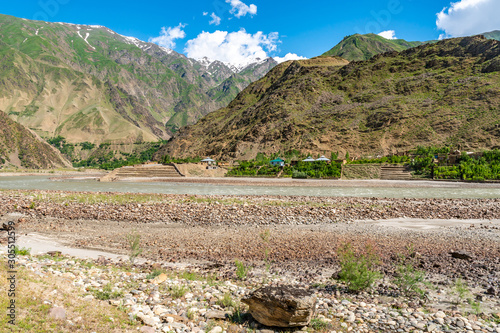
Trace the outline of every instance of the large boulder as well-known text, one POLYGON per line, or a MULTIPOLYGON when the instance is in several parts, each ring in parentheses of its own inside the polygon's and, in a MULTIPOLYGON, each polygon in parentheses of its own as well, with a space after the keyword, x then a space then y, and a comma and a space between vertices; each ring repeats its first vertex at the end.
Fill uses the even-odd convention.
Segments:
POLYGON ((256 290, 241 301, 249 306, 249 311, 255 320, 264 325, 274 327, 295 327, 308 325, 315 311, 316 297, 310 292, 304 289, 291 286, 267 286, 256 290))

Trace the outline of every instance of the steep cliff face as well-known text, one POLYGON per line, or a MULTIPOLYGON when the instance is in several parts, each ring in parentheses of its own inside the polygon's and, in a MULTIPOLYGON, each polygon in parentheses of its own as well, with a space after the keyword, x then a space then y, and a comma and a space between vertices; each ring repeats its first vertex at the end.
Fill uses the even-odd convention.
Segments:
POLYGON ((65 159, 61 155, 57 150, 48 144, 39 137, 21 125, 11 120, 4 112, 0 111, 0 146, 0 167, 12 165, 14 166, 33 169, 43 169, 63 167, 71 167, 71 164, 65 159))
POLYGON ((155 141, 160 138, 167 139, 180 127, 196 122, 200 117, 227 104, 245 85, 232 86, 230 82, 224 84, 230 87, 222 90, 218 99, 214 99, 210 91, 232 76, 236 76, 247 84, 259 77, 253 72, 263 74, 267 65, 259 65, 250 73, 236 72, 227 65, 219 62, 210 66, 154 44, 118 34, 105 27, 31 21, 0 14, 0 107, 14 120, 34 130, 44 137, 64 136, 69 142, 91 141, 95 143, 106 142, 118 142, 155 141))
POLYGON ((500 148, 500 42, 476 36, 446 40, 413 48, 400 52, 392 52, 374 56, 369 60, 348 62, 339 58, 322 57, 303 61, 294 61, 281 64, 269 72, 265 77, 246 88, 226 107, 207 115, 196 124, 183 129, 158 153, 157 158, 165 154, 179 157, 208 155, 219 158, 251 159, 259 152, 271 153, 288 151, 294 149, 306 153, 350 152, 351 156, 387 154, 410 149, 420 145, 452 145, 467 149, 500 148))

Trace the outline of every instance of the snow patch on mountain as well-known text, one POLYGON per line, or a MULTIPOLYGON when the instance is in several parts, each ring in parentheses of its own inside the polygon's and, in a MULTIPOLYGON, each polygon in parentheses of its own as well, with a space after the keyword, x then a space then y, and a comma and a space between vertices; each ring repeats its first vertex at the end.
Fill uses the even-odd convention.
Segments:
POLYGON ((265 63, 268 59, 254 58, 248 58, 245 62, 237 63, 233 63, 225 62, 218 60, 210 59, 207 57, 202 57, 204 58, 195 59, 196 61, 207 69, 213 64, 217 62, 224 65, 228 68, 234 73, 239 73, 247 68, 251 66, 257 66, 265 63))
POLYGON ((85 37, 82 36, 80 32, 80 30, 77 31, 77 32, 79 36, 83 39, 84 39, 84 40, 89 46, 95 50, 96 48, 89 43, 88 40, 87 40, 90 35, 91 34, 87 32, 85 37))

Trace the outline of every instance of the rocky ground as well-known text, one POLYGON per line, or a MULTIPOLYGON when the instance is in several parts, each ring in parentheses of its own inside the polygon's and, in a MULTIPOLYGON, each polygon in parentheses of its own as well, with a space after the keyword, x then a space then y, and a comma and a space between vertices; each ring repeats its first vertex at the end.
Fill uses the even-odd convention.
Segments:
MULTIPOLYGON (((149 261, 135 268, 135 273, 110 273, 118 263, 102 261, 93 279, 79 266, 75 275, 72 259, 67 258, 47 265, 37 259, 26 260, 37 267, 50 267, 63 273, 72 272, 83 296, 94 282, 93 288, 118 288, 121 295, 111 301, 142 323, 159 331, 210 331, 214 329, 237 331, 243 328, 266 329, 245 316, 241 318, 235 310, 242 296, 263 284, 287 284, 304 286, 319 296, 318 311, 310 329, 363 332, 413 331, 500 332, 500 199, 467 200, 461 199, 409 199, 213 196, 101 194, 37 191, 8 191, 0 193, 0 211, 15 215, 21 233, 38 233, 55 237, 74 246, 99 249, 124 254, 129 252, 126 236, 138 232, 141 238, 142 256, 149 261), (333 279, 339 272, 339 247, 351 243, 355 252, 364 252, 368 243, 380 260, 376 268, 383 275, 368 292, 354 293, 348 291, 345 284, 333 279), (422 298, 404 295, 394 279, 401 274, 398 268, 407 263, 425 273, 426 285, 420 285, 427 295, 422 298), (244 278, 238 278, 234 259, 240 260, 249 269, 244 278), (152 281, 152 273, 155 269, 167 274, 165 281, 152 281), (386 223, 386 219, 399 219, 400 226, 386 223), (184 296, 172 297, 179 288, 186 291, 184 296), (173 269, 181 264, 191 274, 173 269), (232 299, 231 305, 222 305, 224 297, 232 299), (462 295, 458 291, 462 280, 466 288, 462 295), (206 314, 215 310, 213 319, 206 314), (99 278, 102 273, 110 278, 99 278)), ((13 215, 5 215, 1 221, 11 220, 13 215)))

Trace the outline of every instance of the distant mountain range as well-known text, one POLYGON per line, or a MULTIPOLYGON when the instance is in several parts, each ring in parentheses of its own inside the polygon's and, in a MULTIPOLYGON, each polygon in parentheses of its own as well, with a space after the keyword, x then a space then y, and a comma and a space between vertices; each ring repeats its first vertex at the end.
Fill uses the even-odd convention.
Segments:
POLYGON ((495 30, 495 31, 483 33, 484 36, 489 39, 499 40, 500 42, 500 30, 495 30))
MULTIPOLYGON (((238 66, 211 59, 191 59, 174 51, 130 37, 120 35, 103 26, 35 21, 0 15, 0 109, 14 122, 9 123, 10 133, 25 133, 26 138, 35 138, 46 157, 51 154, 34 133, 44 138, 64 137, 69 144, 82 142, 124 144, 156 141, 177 135, 161 152, 179 156, 208 155, 236 158, 250 158, 258 152, 292 149, 307 151, 378 151, 382 153, 406 148, 417 142, 452 142, 472 146, 496 146, 496 126, 482 136, 483 118, 464 115, 466 105, 471 110, 485 110, 486 103, 496 103, 496 94, 486 87, 496 87, 497 82, 482 72, 496 73, 497 58, 485 60, 474 53, 475 69, 471 67, 469 59, 460 54, 458 45, 450 59, 442 59, 441 51, 423 43, 441 45, 445 49, 456 41, 409 42, 402 40, 389 40, 374 34, 348 36, 321 57, 303 61, 291 61, 280 65, 272 58, 260 59, 238 66), (451 130, 445 135, 436 130, 434 123, 424 117, 419 125, 428 124, 428 133, 439 133, 432 138, 416 133, 418 139, 398 141, 380 133, 392 133, 392 126, 408 116, 418 118, 424 108, 432 116, 436 106, 457 117, 461 135, 451 130), (464 82, 464 95, 447 100, 458 89, 449 81, 464 82), (468 141, 469 127, 486 142, 476 145, 478 138, 468 141), (418 78, 416 85, 403 94, 400 90, 414 80, 413 75, 418 78), (422 60, 414 59, 411 50, 419 50, 422 60), (462 74, 455 61, 461 61, 466 68, 462 74), (376 117, 382 117, 380 129, 373 124, 376 117), (472 94, 480 97, 468 99, 463 103, 458 100, 472 94), (441 64, 438 71, 434 65, 434 60, 441 64), (399 119, 400 109, 406 115, 399 119), (354 68, 353 72, 346 73, 347 68, 354 68), (416 105, 430 105, 428 109, 416 105), (338 140, 331 137, 334 132, 338 140)), ((10 138, 5 133, 1 139, 0 162, 33 167, 61 166, 68 162, 54 157, 54 163, 28 158, 19 144, 10 149, 10 138), (18 160, 15 151, 21 152, 18 160)), ((475 37, 461 40, 484 47, 486 42, 475 37)), ((500 30, 483 34, 486 38, 500 40, 500 30)), ((484 117, 493 116, 496 109, 485 111, 484 117)), ((440 114, 437 118, 449 119, 440 114)))
POLYGON ((43 137, 63 136, 70 142, 90 141, 94 143, 152 141, 169 138, 177 129, 187 124, 195 123, 200 117, 225 105, 242 89, 255 80, 261 77, 277 64, 272 58, 263 59, 239 68, 218 61, 190 59, 174 51, 130 37, 120 35, 105 27, 31 21, 0 14, 0 108, 14 120, 35 131, 43 137))
POLYGON ((303 61, 291 61, 278 65, 263 78, 247 87, 226 107, 211 113, 201 119, 194 125, 183 128, 157 153, 157 159, 166 154, 177 157, 198 156, 210 156, 221 159, 252 159, 259 153, 274 153, 295 150, 311 154, 327 154, 331 152, 350 153, 351 156, 374 156, 405 151, 420 145, 451 145, 466 150, 500 148, 500 42, 476 36, 472 37, 450 39, 422 45, 399 52, 394 51, 376 55, 368 60, 349 62, 341 58, 325 56, 303 61))

